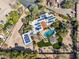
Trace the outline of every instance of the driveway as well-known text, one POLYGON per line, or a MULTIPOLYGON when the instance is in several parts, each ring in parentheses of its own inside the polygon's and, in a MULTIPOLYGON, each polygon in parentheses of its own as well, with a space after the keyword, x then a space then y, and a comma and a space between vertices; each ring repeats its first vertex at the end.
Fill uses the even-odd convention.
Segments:
POLYGON ((11 45, 11 47, 15 47, 15 43, 17 43, 21 46, 23 46, 24 45, 22 39, 22 38, 18 31, 19 31, 19 30, 23 24, 21 21, 22 18, 25 17, 25 14, 23 14, 18 21, 14 27, 11 33, 11 37, 10 35, 6 41, 6 42, 10 48, 11 45))
MULTIPOLYGON (((14 27, 11 33, 11 36, 9 36, 5 43, 9 44, 8 45, 8 47, 15 47, 15 43, 19 44, 17 45, 20 46, 27 48, 26 47, 26 45, 24 45, 21 34, 18 32, 23 24, 21 20, 23 18, 27 15, 25 14, 23 14, 18 21, 14 27)), ((33 48, 33 44, 29 44, 27 47, 28 48, 34 49, 33 48)))

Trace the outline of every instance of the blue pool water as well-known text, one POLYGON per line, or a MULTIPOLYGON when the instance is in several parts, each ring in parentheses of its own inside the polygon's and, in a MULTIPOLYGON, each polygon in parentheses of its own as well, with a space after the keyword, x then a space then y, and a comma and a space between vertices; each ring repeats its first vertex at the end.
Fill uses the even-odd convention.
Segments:
POLYGON ((44 33, 44 36, 48 38, 49 37, 55 34, 56 33, 55 29, 50 29, 44 33))

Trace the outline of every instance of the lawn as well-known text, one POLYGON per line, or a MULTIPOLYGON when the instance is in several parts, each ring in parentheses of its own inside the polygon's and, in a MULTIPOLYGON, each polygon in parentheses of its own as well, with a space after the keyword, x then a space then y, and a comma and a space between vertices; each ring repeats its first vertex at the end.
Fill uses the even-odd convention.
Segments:
POLYGON ((18 20, 20 16, 19 16, 17 11, 11 11, 8 17, 7 17, 9 22, 12 23, 10 21, 14 22, 13 23, 13 24, 17 24, 16 23, 18 20))
POLYGON ((10 26, 15 25, 20 17, 21 16, 19 16, 17 11, 11 11, 7 17, 7 21, 4 25, 4 29, 7 30, 5 29, 12 27, 10 26))
POLYGON ((51 46, 53 45, 49 42, 44 42, 44 40, 42 40, 36 44, 40 47, 44 47, 51 46))

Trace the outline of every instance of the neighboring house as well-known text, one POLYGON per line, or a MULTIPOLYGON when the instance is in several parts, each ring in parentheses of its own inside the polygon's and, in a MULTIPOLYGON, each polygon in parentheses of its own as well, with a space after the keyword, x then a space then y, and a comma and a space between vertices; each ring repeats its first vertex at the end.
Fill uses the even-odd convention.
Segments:
POLYGON ((47 1, 47 5, 54 6, 55 7, 59 7, 59 4, 64 0, 45 0, 47 1))
POLYGON ((26 8, 33 4, 35 4, 33 3, 37 0, 20 0, 20 1, 26 8))

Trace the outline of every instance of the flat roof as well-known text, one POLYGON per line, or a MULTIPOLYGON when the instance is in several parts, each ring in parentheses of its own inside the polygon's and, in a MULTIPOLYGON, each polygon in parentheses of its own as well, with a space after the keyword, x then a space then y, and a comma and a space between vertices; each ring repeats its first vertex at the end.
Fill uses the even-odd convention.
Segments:
POLYGON ((52 14, 50 14, 46 13, 39 16, 41 17, 33 21, 31 25, 32 25, 35 32, 39 32, 43 30, 44 28, 50 25, 54 22, 55 22, 56 19, 54 15, 52 14))

